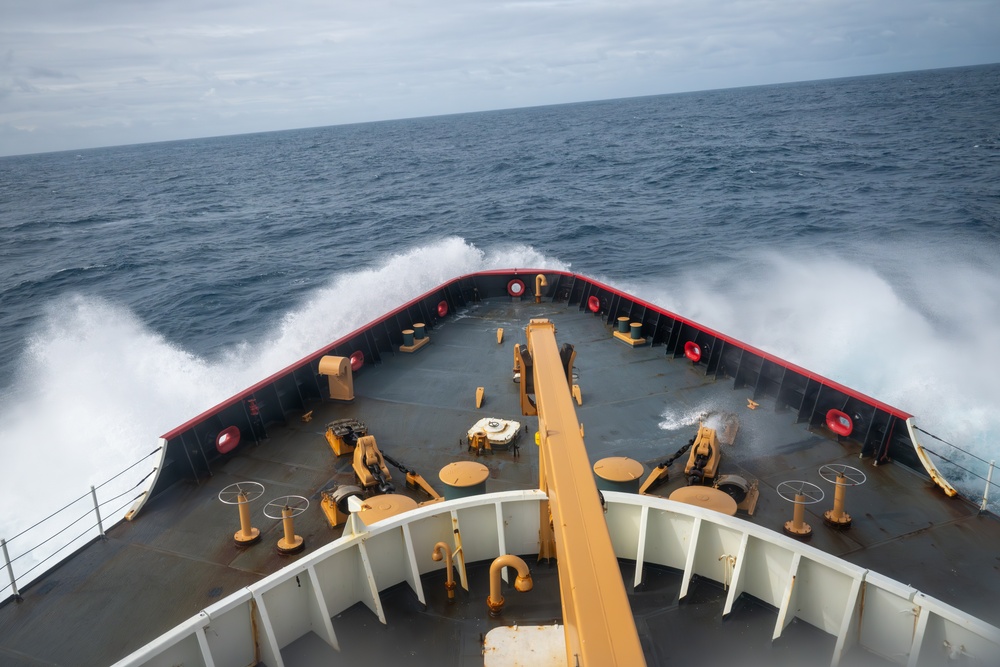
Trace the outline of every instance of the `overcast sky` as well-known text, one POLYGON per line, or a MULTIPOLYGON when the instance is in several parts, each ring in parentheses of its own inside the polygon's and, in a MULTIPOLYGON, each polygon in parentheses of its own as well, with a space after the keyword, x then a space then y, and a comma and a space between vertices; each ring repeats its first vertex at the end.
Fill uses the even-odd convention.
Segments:
POLYGON ((407 0, 0 0, 0 155, 328 125, 355 122, 987 63, 1000 62, 1000 0, 407 0))

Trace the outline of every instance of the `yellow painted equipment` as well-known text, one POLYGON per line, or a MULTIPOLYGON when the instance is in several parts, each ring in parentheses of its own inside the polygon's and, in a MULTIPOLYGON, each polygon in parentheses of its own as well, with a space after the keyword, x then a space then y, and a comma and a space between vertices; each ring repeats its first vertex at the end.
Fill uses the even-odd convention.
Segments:
POLYGON ((783 531, 788 535, 800 539, 808 539, 812 533, 812 528, 805 520, 805 505, 820 502, 825 497, 823 492, 817 485, 801 480, 791 480, 780 483, 774 488, 778 495, 783 499, 794 504, 793 516, 792 520, 784 522, 783 531))
POLYGON ((538 414, 539 450, 539 485, 549 500, 541 504, 539 558, 550 557, 553 544, 557 557, 566 647, 566 665, 645 665, 645 660, 613 546, 570 392, 573 353, 563 354, 557 347, 554 325, 548 320, 532 319, 527 328, 527 353, 521 352, 521 360, 532 359, 530 364, 522 364, 521 403, 523 414, 538 414))
POLYGON ((261 538, 261 531, 251 525, 251 516, 249 504, 260 497, 264 492, 264 486, 258 482, 246 481, 228 485, 219 492, 219 500, 223 503, 229 505, 238 505, 240 528, 233 536, 235 546, 244 547, 256 544, 261 538))
POLYGON ((543 274, 537 274, 535 280, 535 304, 541 303, 542 295, 542 287, 547 287, 547 280, 543 274))
POLYGON ((240 494, 238 504, 241 529, 234 534, 234 540, 237 546, 247 546, 256 543, 260 538, 260 530, 251 526, 249 504, 246 494, 240 494))
POLYGON ((641 495, 648 495, 650 491, 653 487, 669 478, 669 474, 668 465, 664 463, 655 467, 643 482, 640 487, 638 493, 641 495))
POLYGON ((503 328, 498 328, 496 333, 497 341, 498 344, 502 344, 503 340, 504 331, 503 328))
POLYGON ((418 504, 410 497, 399 494, 384 494, 370 497, 363 504, 358 514, 359 518, 368 526, 380 521, 417 508, 418 504))
POLYGON ((368 433, 366 425, 355 419, 346 418, 328 422, 325 434, 326 439, 336 456, 342 456, 353 452, 358 439, 368 433))
POLYGON ((283 554, 292 554, 297 553, 304 549, 305 545, 304 540, 301 536, 296 535, 294 529, 293 510, 288 507, 282 508, 283 536, 278 542, 276 547, 279 552, 283 554))
POLYGON ((490 568, 490 591, 487 601, 490 616, 498 616, 502 611, 505 603, 505 599, 500 592, 501 571, 508 566, 515 568, 517 575, 514 586, 516 591, 525 592, 530 591, 533 587, 533 581, 529 570, 525 562, 520 557, 508 554, 500 556, 493 561, 490 568))
POLYGON ((840 529, 850 528, 852 524, 852 517, 844 509, 845 505, 846 487, 863 484, 866 480, 866 475, 860 470, 854 467, 842 464, 827 464, 820 468, 819 473, 826 481, 834 483, 835 487, 834 504, 832 509, 824 512, 824 523, 830 527, 840 529))
POLYGON ((759 480, 748 480, 740 475, 732 474, 721 474, 716 477, 715 487, 731 496, 737 504, 737 509, 751 516, 754 514, 759 495, 759 480))
POLYGON ((377 488, 379 493, 392 493, 395 489, 390 482, 391 476, 386 466, 384 457, 378 447, 374 436, 366 435, 358 439, 354 452, 353 467, 357 481, 365 491, 370 493, 377 488))
POLYGON ((518 343, 514 345, 514 352, 512 374, 514 383, 520 382, 521 378, 521 345, 518 343))
POLYGON ((429 495, 431 499, 419 504, 423 505, 444 500, 444 499, 422 476, 414 470, 404 465, 387 454, 382 453, 384 460, 398 469, 405 474, 406 484, 412 488, 421 490, 429 495))
POLYGON ((336 356, 325 356, 320 359, 318 366, 319 374, 328 376, 330 398, 335 400, 354 401, 353 374, 349 358, 336 356))
POLYGON ((519 453, 517 443, 521 434, 521 423, 517 421, 493 416, 481 418, 468 430, 466 435, 469 446, 469 450, 481 454, 485 451, 506 450, 512 450, 515 456, 519 453))
POLYGON ((349 517, 348 498, 353 497, 363 498, 363 490, 359 487, 351 485, 342 485, 330 491, 324 490, 321 495, 321 509, 326 517, 331 528, 344 524, 349 517))
POLYGON ((304 538, 295 534, 294 517, 306 511, 310 503, 305 497, 292 495, 288 495, 271 501, 264 507, 264 515, 273 519, 281 519, 283 527, 283 537, 277 541, 276 549, 280 554, 288 555, 300 552, 305 548, 304 538))
POLYGON ((715 429, 701 426, 699 430, 694 443, 689 452, 689 458, 684 470, 690 484, 702 484, 713 479, 716 475, 721 457, 721 452, 715 429))
POLYGON ((422 323, 414 323, 411 329, 402 330, 403 338, 403 343, 399 348, 401 352, 410 353, 415 352, 430 342, 430 338, 425 333, 425 325, 422 323))
POLYGON ((479 409, 482 405, 484 397, 485 388, 481 386, 476 388, 476 408, 479 409))
POLYGON ((616 339, 626 343, 633 347, 644 345, 647 341, 641 334, 642 326, 642 322, 631 322, 629 317, 623 316, 618 318, 617 323, 617 328, 613 331, 613 335, 616 339))
POLYGON ((812 530, 810 525, 804 521, 805 513, 804 507, 806 503, 806 496, 799 494, 794 497, 794 506, 793 519, 785 523, 783 528, 786 533, 795 537, 807 537, 811 534, 812 530))
POLYGON ((452 552, 447 544, 443 542, 437 542, 432 553, 432 560, 439 562, 444 559, 446 563, 446 583, 445 585, 449 601, 454 601, 456 584, 454 580, 454 568, 452 552))
POLYGON ((468 446, 469 450, 480 454, 486 452, 492 452, 492 447, 485 430, 479 430, 468 437, 468 446))
POLYGON ((685 486, 677 489, 670 494, 669 499, 679 502, 712 510, 730 516, 736 515, 737 510, 737 503, 731 496, 724 492, 711 487, 697 486, 685 486))
POLYGON ((486 482, 489 476, 489 469, 483 464, 472 461, 455 461, 443 467, 439 472, 439 478, 444 486, 446 500, 451 500, 485 493, 486 482))
MULTIPOLYGON (((515 359, 514 364, 515 378, 520 371, 519 394, 521 413, 529 416, 538 415, 534 399, 535 389, 534 385, 535 379, 533 368, 532 345, 530 339, 525 349, 515 344, 514 351, 515 359)), ((573 384, 572 370, 575 362, 576 353, 574 347, 568 344, 563 344, 554 353, 554 358, 562 367, 562 374, 565 378, 567 383, 567 396, 570 396, 570 388, 573 384)))
POLYGON ((406 474, 406 482, 409 487, 421 489, 431 497, 431 500, 425 501, 419 504, 423 505, 444 500, 444 498, 418 473, 409 470, 406 474))

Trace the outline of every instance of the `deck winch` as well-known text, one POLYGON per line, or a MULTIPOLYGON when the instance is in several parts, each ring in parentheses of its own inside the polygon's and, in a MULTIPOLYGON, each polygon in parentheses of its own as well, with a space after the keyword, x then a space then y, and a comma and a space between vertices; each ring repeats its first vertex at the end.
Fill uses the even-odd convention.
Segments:
POLYGON ((360 487, 353 485, 341 485, 329 490, 321 491, 321 509, 326 517, 331 528, 344 524, 350 515, 349 498, 354 497, 363 498, 365 492, 360 487))
POLYGON ((329 422, 325 432, 325 436, 331 448, 337 456, 342 456, 353 452, 357 443, 358 439, 368 434, 367 426, 359 420, 351 418, 345 418, 329 422))

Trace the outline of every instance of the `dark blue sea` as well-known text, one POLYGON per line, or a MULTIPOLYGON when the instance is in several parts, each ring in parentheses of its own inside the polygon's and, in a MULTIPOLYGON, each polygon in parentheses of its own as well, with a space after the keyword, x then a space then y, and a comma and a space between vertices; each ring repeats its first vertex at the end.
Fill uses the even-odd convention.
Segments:
POLYGON ((10 534, 150 451, 164 431, 404 301, 455 275, 492 267, 563 267, 594 276, 916 414, 924 427, 989 459, 1000 456, 1000 65, 711 91, 121 147, 0 158, 0 508, 0 537, 10 534))

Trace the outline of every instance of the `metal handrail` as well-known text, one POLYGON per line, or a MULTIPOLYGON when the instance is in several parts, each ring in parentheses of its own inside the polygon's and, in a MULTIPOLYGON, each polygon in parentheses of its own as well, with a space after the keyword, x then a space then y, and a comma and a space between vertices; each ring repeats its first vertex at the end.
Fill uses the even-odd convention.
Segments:
POLYGON ((914 429, 919 431, 953 448, 972 458, 976 459, 985 464, 990 464, 991 462, 976 455, 946 440, 915 425, 914 424, 914 429))
POLYGON ((987 511, 990 489, 995 486, 1000 488, 1000 484, 992 481, 995 464, 995 460, 987 460, 936 435, 914 425, 914 429, 950 447, 968 457, 978 461, 989 467, 985 476, 970 469, 958 462, 926 446, 921 445, 922 449, 960 470, 970 476, 986 482, 980 500, 980 511, 987 511))
MULTIPOLYGON (((161 450, 161 445, 122 470, 95 486, 91 485, 88 492, 77 498, 21 531, 8 540, 0 537, 0 547, 10 583, 0 587, 0 595, 10 589, 14 598, 20 602, 21 597, 17 582, 23 580, 32 572, 61 552, 84 537, 97 527, 98 537, 105 538, 101 508, 133 491, 149 479, 156 471, 156 466, 131 487, 99 503, 96 490, 102 488, 161 450), (54 533, 11 559, 6 545, 33 531, 86 498, 91 495, 93 502, 93 508, 64 525, 54 533), (34 552, 57 537, 63 535, 70 529, 92 513, 96 516, 96 522, 33 565, 25 572, 15 575, 13 568, 13 563, 34 552)), ((121 511, 148 492, 148 488, 121 506, 108 513, 114 515, 121 511)))

